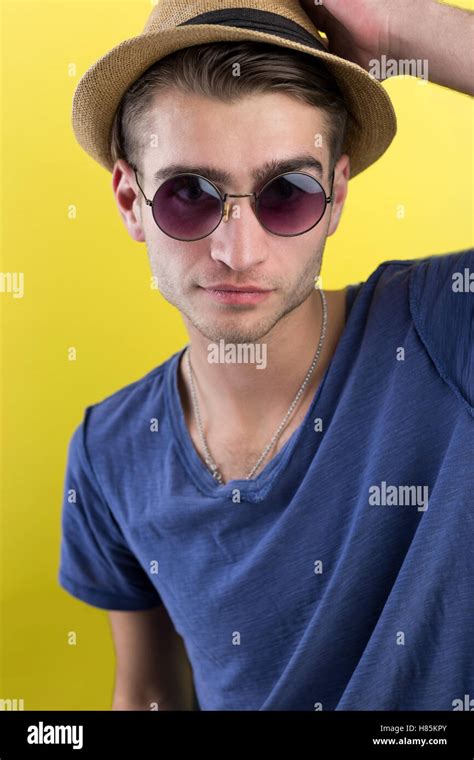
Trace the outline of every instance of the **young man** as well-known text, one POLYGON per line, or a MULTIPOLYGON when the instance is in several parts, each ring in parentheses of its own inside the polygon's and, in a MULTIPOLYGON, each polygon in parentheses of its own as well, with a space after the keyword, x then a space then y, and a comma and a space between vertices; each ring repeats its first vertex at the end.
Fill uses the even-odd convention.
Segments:
POLYGON ((151 268, 163 296, 182 313, 190 338, 188 346, 142 378, 87 409, 71 440, 65 487, 60 582, 73 596, 110 611, 117 657, 114 709, 193 709, 193 688, 203 710, 451 710, 467 694, 474 694, 472 508, 474 426, 473 332, 473 251, 381 264, 366 282, 328 293, 315 288, 327 237, 336 231, 352 176, 366 168, 388 147, 396 128, 387 94, 361 67, 379 54, 428 58, 439 82, 469 92, 467 65, 452 65, 436 39, 456 36, 468 59, 467 27, 473 16, 423 2, 412 4, 413 22, 422 39, 420 51, 404 32, 407 3, 359 2, 357 15, 340 1, 315 10, 312 19, 328 33, 330 56, 306 14, 291 2, 203 3, 202 14, 185 3, 162 3, 148 29, 171 57, 164 61, 146 37, 120 47, 87 74, 75 102, 75 129, 82 146, 113 173, 114 196, 130 236, 147 246, 151 268), (138 59, 143 76, 130 78, 138 59), (107 86, 114 94, 109 105, 102 95, 107 86))

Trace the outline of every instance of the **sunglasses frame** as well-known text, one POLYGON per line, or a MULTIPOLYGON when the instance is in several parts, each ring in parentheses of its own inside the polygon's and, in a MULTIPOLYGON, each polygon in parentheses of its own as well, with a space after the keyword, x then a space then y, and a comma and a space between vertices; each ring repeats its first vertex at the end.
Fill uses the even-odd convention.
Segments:
POLYGON ((235 194, 223 193, 220 189, 213 181, 202 175, 192 172, 184 172, 174 175, 163 182, 157 189, 152 199, 147 198, 139 183, 137 174, 138 168, 132 164, 129 164, 134 171, 137 184, 144 198, 147 205, 151 207, 153 219, 160 230, 169 237, 184 242, 192 242, 206 238, 214 232, 223 221, 228 223, 230 209, 232 204, 227 201, 228 198, 242 198, 247 197, 252 198, 251 204, 257 219, 262 227, 269 232, 280 237, 295 237, 305 234, 315 227, 323 218, 328 205, 333 202, 333 188, 335 171, 332 172, 331 193, 328 197, 320 181, 307 172, 295 171, 287 171, 268 179, 259 191, 245 194, 235 194), (155 198, 162 186, 167 182, 182 176, 190 176, 197 177, 204 180, 214 188, 221 202, 221 215, 215 227, 203 236, 197 238, 185 239, 171 235, 163 229, 157 221, 153 212, 153 206, 155 198), (302 232, 286 235, 274 232, 267 227, 259 217, 259 201, 261 196, 269 184, 280 178, 290 174, 299 174, 310 177, 314 181, 318 183, 323 191, 325 204, 320 218, 310 227, 302 232))

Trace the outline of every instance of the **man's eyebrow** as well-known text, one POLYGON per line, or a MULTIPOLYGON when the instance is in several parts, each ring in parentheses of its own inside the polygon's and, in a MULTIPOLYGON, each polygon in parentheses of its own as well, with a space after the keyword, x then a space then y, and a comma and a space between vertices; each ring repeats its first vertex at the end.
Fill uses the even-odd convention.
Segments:
MULTIPOLYGON (((320 161, 310 154, 305 154, 280 160, 272 159, 256 169, 252 173, 253 181, 260 182, 282 173, 307 169, 313 169, 321 178, 324 173, 323 167, 320 161)), ((234 179, 230 173, 216 167, 201 165, 193 165, 181 163, 175 163, 159 169, 153 176, 154 183, 163 182, 176 174, 187 173, 194 173, 199 174, 217 183, 224 185, 231 185, 234 179)))

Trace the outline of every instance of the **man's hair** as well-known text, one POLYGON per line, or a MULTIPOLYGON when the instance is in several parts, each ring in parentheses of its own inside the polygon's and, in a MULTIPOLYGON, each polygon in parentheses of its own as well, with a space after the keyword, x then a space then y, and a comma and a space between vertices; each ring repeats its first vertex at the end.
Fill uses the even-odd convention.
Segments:
POLYGON ((169 55, 149 67, 124 95, 115 114, 111 138, 111 153, 114 163, 121 158, 139 168, 147 126, 147 120, 153 100, 159 92, 177 87, 182 91, 231 103, 246 95, 279 91, 321 109, 323 117, 323 139, 328 140, 330 165, 329 177, 341 154, 348 118, 348 114, 342 94, 333 75, 320 59, 313 58, 303 53, 267 43, 246 41, 233 43, 224 42, 208 43, 183 49, 169 55))

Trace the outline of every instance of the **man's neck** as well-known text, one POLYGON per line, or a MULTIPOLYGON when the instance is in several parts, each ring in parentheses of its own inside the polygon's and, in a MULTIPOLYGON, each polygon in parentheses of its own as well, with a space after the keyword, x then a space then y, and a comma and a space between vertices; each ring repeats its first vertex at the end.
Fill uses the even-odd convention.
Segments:
MULTIPOLYGON (((194 328, 189 329, 191 348, 191 361, 203 420, 218 420, 233 430, 235 435, 243 434, 249 436, 261 426, 263 419, 269 420, 270 428, 275 420, 277 425, 284 416, 310 368, 320 339, 323 320, 322 300, 320 295, 315 289, 306 301, 280 321, 270 333, 260 342, 266 345, 266 368, 260 371, 255 364, 229 363, 209 363, 209 341, 194 328)), ((331 359, 345 323, 345 307, 346 289, 339 291, 325 291, 328 305, 328 319, 326 336, 319 359, 301 401, 307 407, 331 359)), ((180 390, 184 407, 189 416, 192 410, 187 361, 182 361, 180 368, 180 390)))

